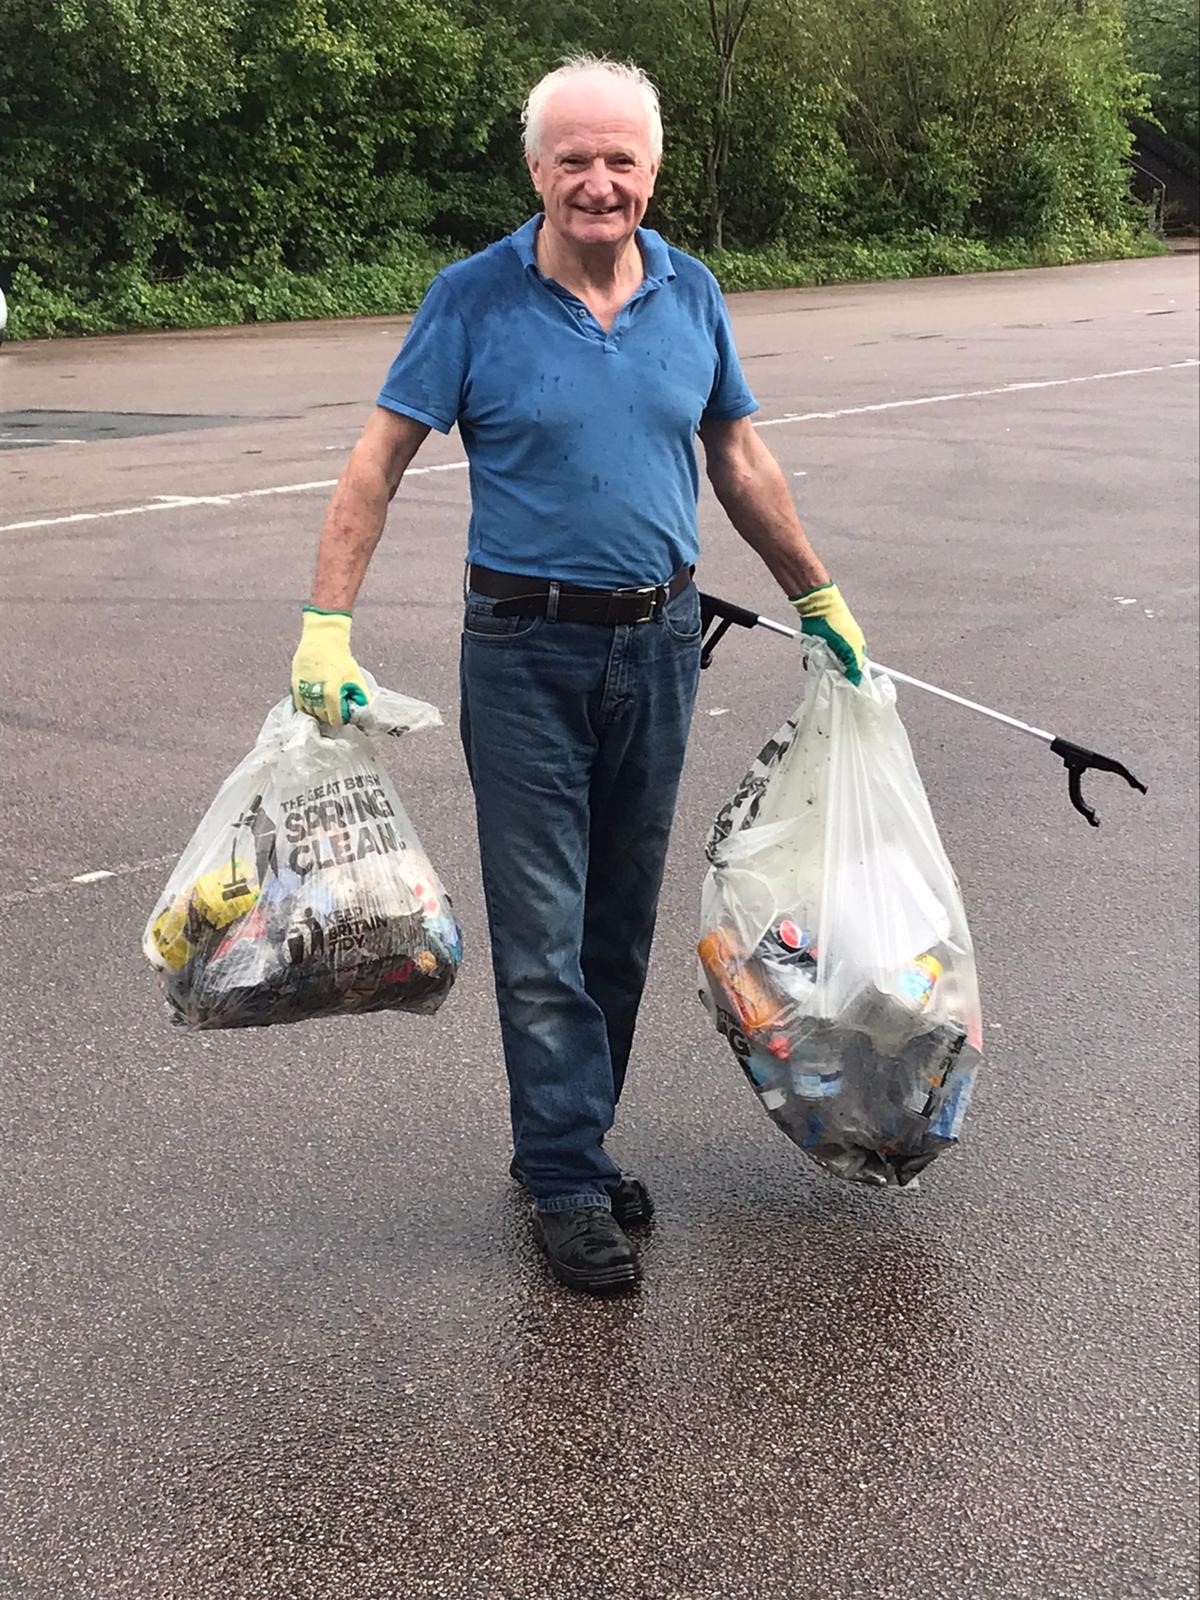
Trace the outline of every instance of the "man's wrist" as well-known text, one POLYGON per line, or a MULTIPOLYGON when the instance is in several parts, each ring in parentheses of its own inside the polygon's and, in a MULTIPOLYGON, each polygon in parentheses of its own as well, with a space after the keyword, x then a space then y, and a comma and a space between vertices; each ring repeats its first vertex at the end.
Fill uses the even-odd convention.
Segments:
POLYGON ((787 598, 791 604, 797 604, 820 592, 834 587, 833 581, 828 579, 823 582, 817 583, 797 594, 789 594, 787 598))

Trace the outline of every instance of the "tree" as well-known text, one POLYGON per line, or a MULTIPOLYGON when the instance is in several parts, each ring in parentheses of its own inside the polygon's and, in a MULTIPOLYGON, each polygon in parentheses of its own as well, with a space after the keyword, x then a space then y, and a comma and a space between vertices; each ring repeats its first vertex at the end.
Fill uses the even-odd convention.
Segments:
POLYGON ((725 176, 729 164, 734 84, 734 67, 737 50, 752 8, 753 0, 707 0, 709 34, 717 60, 716 87, 712 102, 712 127, 706 165, 710 195, 710 209, 708 243, 711 249, 722 249, 724 244, 725 176))
POLYGON ((1153 76, 1149 88, 1152 111, 1168 134, 1188 146, 1193 152, 1200 153, 1200 10, 1194 0, 1127 0, 1126 11, 1134 64, 1140 70, 1153 76))

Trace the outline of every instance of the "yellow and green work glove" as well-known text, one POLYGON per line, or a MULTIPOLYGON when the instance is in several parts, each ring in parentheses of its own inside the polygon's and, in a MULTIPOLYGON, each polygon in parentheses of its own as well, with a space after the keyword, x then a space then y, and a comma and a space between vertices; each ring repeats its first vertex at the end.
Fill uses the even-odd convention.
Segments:
POLYGON ((361 669, 350 652, 351 614, 304 606, 302 635, 293 659, 291 682, 293 702, 296 709, 329 724, 341 725, 349 722, 353 705, 366 706, 371 696, 361 669))
POLYGON ((822 640, 832 651, 841 664, 847 678, 856 686, 861 683, 865 656, 865 641, 863 633, 844 601, 836 584, 828 582, 797 596, 789 596, 789 600, 801 618, 801 631, 805 635, 822 640))

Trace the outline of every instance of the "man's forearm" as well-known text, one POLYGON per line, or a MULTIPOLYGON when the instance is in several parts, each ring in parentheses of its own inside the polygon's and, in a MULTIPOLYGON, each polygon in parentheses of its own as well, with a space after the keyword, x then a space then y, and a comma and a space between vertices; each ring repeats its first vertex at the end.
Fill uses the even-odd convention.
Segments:
POLYGON ((773 456, 763 447, 747 459, 711 466, 709 474, 715 493, 736 531, 757 553, 786 594, 793 597, 830 581, 828 572, 810 545, 794 506, 784 477, 773 456))
POLYGON ((310 604, 325 611, 351 611, 385 523, 391 495, 387 480, 374 462, 356 460, 353 455, 329 502, 321 531, 310 604))

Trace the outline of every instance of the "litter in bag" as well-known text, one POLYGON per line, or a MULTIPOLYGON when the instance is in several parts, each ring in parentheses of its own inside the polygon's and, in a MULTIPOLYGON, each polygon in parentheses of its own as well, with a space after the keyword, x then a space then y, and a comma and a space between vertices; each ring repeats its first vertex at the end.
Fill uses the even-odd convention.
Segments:
POLYGON ((807 693, 799 709, 765 747, 710 831, 698 947, 700 996, 772 1119, 821 1167, 841 1178, 873 1185, 906 1186, 959 1136, 981 1054, 981 1018, 974 953, 957 881, 941 844, 887 677, 867 672, 860 687, 851 685, 824 646, 809 651, 807 693))
POLYGON ((451 902, 425 854, 380 756, 384 740, 442 724, 435 707, 374 686, 374 696, 345 727, 325 727, 284 699, 269 712, 254 748, 226 780, 175 867, 146 925, 142 948, 157 972, 173 1021, 194 1030, 259 1026, 390 1009, 431 1014, 442 1004, 454 982, 463 949, 451 902))

